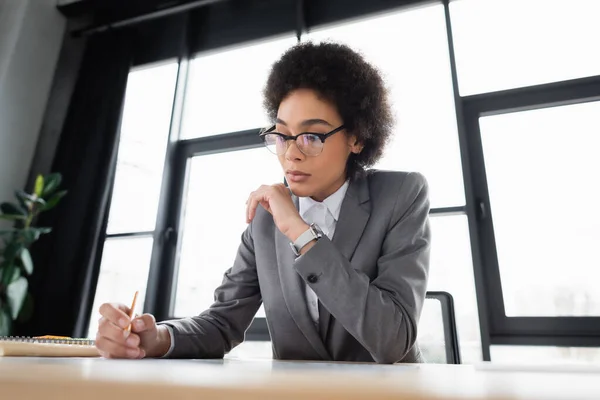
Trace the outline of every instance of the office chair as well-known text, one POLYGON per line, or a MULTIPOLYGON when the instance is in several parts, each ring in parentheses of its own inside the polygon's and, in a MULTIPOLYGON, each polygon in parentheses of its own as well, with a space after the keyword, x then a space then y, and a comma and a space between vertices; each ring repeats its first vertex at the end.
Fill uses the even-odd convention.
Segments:
MULTIPOLYGON (((419 326, 417 339, 426 362, 431 363, 460 364, 461 362, 455 318, 453 298, 448 292, 436 291, 427 291, 419 326)), ((261 318, 255 318, 252 324, 252 329, 246 332, 245 344, 238 346, 229 357, 247 357, 250 353, 254 357, 271 358, 270 338, 265 319, 261 318), (259 351, 255 349, 262 345, 259 351)))
POLYGON ((418 338, 418 342, 426 362, 431 363, 460 364, 461 362, 457 331, 455 317, 453 297, 447 292, 439 291, 428 291, 419 323, 418 338))

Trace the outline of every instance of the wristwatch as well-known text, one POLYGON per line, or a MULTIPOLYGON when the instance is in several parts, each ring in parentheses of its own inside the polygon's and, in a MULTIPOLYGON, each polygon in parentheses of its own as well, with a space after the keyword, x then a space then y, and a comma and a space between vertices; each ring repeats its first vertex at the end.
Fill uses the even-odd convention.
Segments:
POLYGON ((290 246, 292 250, 296 257, 300 257, 300 250, 310 242, 313 240, 318 240, 324 236, 324 234, 320 227, 314 223, 309 226, 309 227, 306 231, 297 238, 295 242, 290 242, 290 246))

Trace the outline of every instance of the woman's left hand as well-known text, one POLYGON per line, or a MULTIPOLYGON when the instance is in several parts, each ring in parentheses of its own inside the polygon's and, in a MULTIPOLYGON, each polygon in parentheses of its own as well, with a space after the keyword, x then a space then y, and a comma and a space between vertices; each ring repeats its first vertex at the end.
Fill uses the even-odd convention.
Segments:
POLYGON ((259 204, 272 215, 277 228, 293 242, 305 231, 310 227, 301 217, 292 200, 290 191, 284 184, 276 184, 274 185, 262 185, 255 191, 251 193, 246 203, 247 207, 246 214, 246 222, 250 223, 256 215, 256 209, 259 204))

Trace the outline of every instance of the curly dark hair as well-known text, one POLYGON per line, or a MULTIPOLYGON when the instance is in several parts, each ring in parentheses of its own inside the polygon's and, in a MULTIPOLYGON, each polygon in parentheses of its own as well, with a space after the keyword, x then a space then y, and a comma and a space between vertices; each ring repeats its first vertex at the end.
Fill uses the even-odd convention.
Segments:
POLYGON ((359 154, 350 154, 347 165, 347 177, 353 179, 364 173, 366 169, 374 165, 382 155, 385 146, 391 135, 393 124, 393 117, 385 84, 379 71, 371 65, 357 52, 345 45, 331 42, 323 42, 319 43, 305 42, 296 45, 289 49, 273 65, 263 92, 265 108, 270 119, 275 121, 280 103, 295 89, 311 89, 316 91, 321 97, 335 105, 346 126, 346 132, 356 135, 363 148, 359 154))

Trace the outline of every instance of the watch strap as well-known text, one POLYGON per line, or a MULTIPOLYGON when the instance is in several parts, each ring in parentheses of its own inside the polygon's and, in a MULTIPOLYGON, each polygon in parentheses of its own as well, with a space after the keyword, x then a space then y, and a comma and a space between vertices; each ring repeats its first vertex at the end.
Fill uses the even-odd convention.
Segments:
POLYGON ((314 240, 320 238, 320 235, 318 233, 319 230, 315 228, 314 224, 311 224, 308 229, 304 232, 292 243, 289 244, 292 250, 297 257, 300 256, 300 250, 309 243, 314 240))

